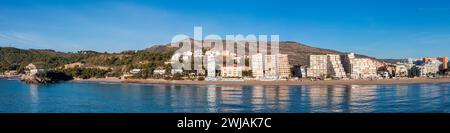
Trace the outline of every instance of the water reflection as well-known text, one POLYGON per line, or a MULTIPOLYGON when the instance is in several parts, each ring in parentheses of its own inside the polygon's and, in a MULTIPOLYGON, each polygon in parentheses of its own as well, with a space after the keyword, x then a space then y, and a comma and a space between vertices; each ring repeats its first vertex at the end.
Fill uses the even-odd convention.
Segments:
MULTIPOLYGON (((11 112, 11 110, 19 112, 95 112, 185 112, 204 113, 225 112, 229 113, 246 112, 262 112, 266 113, 277 112, 318 112, 331 113, 354 112, 450 112, 450 102, 449 98, 450 83, 430 84, 388 85, 336 85, 314 86, 265 86, 261 85, 251 86, 217 85, 173 85, 151 84, 117 84, 83 83, 70 82, 51 85, 23 85, 18 80, 17 85, 28 89, 0 89, 0 94, 17 94, 0 96, 0 112, 11 112)), ((10 86, 14 86, 13 81, 5 81, 10 86)))
MULTIPOLYGON (((448 88, 441 88, 434 86, 411 86, 399 85, 395 86, 391 85, 340 85, 318 86, 227 86, 210 85, 206 86, 196 86, 195 88, 181 89, 179 86, 175 87, 171 86, 167 92, 171 94, 170 99, 170 106, 175 109, 174 112, 325 112, 329 113, 356 112, 397 112, 422 111, 423 107, 438 106, 437 110, 448 110, 448 105, 442 106, 442 102, 448 104, 448 88), (427 103, 422 102, 427 101, 427 103)), ((424 109, 429 111, 431 109, 424 109)))
POLYGON ((29 86, 29 90, 31 98, 31 112, 38 112, 39 97, 38 86, 39 85, 32 84, 29 86))

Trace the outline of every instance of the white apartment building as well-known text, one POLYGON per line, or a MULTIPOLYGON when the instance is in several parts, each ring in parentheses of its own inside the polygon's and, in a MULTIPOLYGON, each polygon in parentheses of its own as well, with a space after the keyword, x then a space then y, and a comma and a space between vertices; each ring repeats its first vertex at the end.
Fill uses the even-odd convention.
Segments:
POLYGON ((342 78, 346 77, 346 75, 345 71, 341 62, 340 55, 336 55, 328 54, 327 71, 328 71, 327 73, 331 76, 329 77, 338 78, 342 78))
POLYGON ((354 53, 348 53, 350 54, 343 55, 342 58, 342 63, 344 67, 345 70, 350 77, 350 78, 355 79, 360 79, 375 78, 378 76, 377 72, 378 64, 377 62, 371 59, 367 58, 355 58, 355 57, 354 53))
POLYGON ((309 62, 309 66, 307 69, 307 77, 323 77, 338 78, 342 78, 346 77, 345 71, 343 65, 342 66, 340 55, 326 54, 328 55, 310 55, 309 62))
POLYGON ((157 67, 157 68, 153 70, 153 74, 156 75, 164 75, 166 73, 166 69, 163 67, 157 67))
POLYGON ((211 78, 215 78, 216 76, 216 62, 214 54, 211 54, 207 55, 207 77, 211 78))
POLYGON ((320 77, 328 75, 327 66, 327 60, 328 56, 326 55, 310 55, 309 60, 309 67, 307 69, 307 77, 320 77))
POLYGON ((435 74, 439 72, 439 68, 442 63, 440 62, 431 62, 421 65, 417 65, 411 68, 411 73, 413 76, 424 77, 434 74, 435 74))
POLYGON ((221 67, 221 72, 222 78, 241 78, 242 76, 242 67, 238 66, 225 66, 221 67))
POLYGON ((286 54, 277 54, 277 63, 278 61, 277 65, 279 66, 277 66, 278 72, 278 79, 283 79, 290 78, 291 70, 290 72, 290 67, 288 59, 288 55, 286 54))
POLYGON ((264 76, 264 58, 263 54, 259 53, 258 54, 252 55, 251 62, 252 76, 256 78, 257 79, 262 79, 264 76))
POLYGON ((275 80, 278 78, 277 65, 278 67, 277 63, 277 59, 276 55, 265 55, 264 58, 264 78, 267 79, 275 80))

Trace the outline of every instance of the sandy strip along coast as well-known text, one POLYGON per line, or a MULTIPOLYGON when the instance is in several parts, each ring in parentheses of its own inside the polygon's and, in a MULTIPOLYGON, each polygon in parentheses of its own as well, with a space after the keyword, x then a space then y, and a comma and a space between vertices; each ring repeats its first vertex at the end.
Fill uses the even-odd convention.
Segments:
POLYGON ((152 79, 130 79, 126 80, 114 79, 95 79, 75 80, 78 81, 101 82, 129 83, 141 83, 146 84, 144 83, 153 84, 189 84, 208 85, 212 84, 219 85, 367 85, 390 84, 404 84, 427 83, 450 83, 450 78, 438 78, 434 79, 428 78, 416 78, 412 79, 394 79, 372 80, 331 80, 313 81, 305 79, 303 80, 278 81, 245 81, 239 82, 217 81, 201 81, 179 80, 174 80, 152 79))

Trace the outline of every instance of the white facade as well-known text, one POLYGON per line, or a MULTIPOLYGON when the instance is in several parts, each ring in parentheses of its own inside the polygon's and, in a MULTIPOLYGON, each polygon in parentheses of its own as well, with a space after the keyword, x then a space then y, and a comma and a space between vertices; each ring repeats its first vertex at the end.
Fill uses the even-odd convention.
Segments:
POLYGON ((307 69, 307 77, 319 77, 328 75, 327 72, 327 55, 310 55, 309 58, 309 67, 307 69))
POLYGON ((183 72, 183 70, 181 69, 172 69, 171 72, 172 75, 175 74, 179 73, 180 74, 184 73, 183 72))
POLYGON ((342 57, 342 61, 344 68, 346 71, 350 76, 350 78, 355 79, 363 79, 374 78, 378 77, 377 70, 377 66, 378 68, 377 62, 371 59, 367 58, 355 58, 355 55, 352 53, 348 53, 350 54, 345 55, 342 57))
POLYGON ((328 56, 328 60, 327 69, 329 76, 335 78, 342 78, 346 77, 346 75, 345 71, 341 62, 340 55, 333 55, 329 54, 328 56))
POLYGON ((142 69, 133 69, 131 70, 130 71, 131 74, 136 74, 142 71, 142 69))
POLYGON ((264 58, 263 54, 259 53, 258 54, 252 55, 251 62, 252 76, 256 78, 257 79, 262 79, 264 76, 264 63, 263 56, 264 58))
POLYGON ((222 67, 221 70, 221 74, 223 78, 238 78, 242 77, 242 67, 234 66, 229 66, 227 67, 222 67))
POLYGON ((216 76, 216 63, 215 56, 213 54, 209 54, 208 56, 207 54, 207 77, 211 78, 215 78, 216 76))
POLYGON ((30 71, 30 75, 41 74, 43 74, 47 72, 45 69, 31 69, 30 71))
POLYGON ((438 73, 439 71, 439 66, 443 63, 437 62, 430 62, 422 65, 418 65, 414 66, 411 70, 411 72, 413 76, 424 77, 434 74, 438 73))
POLYGON ((154 70, 153 73, 153 74, 158 75, 164 75, 166 72, 167 71, 163 68, 158 68, 154 70))
POLYGON ((343 65, 342 66, 340 55, 337 55, 329 54, 327 55, 310 55, 309 62, 309 68, 307 68, 307 76, 310 77, 321 77, 340 78, 346 77, 345 71, 343 65))
POLYGON ((287 54, 278 54, 276 55, 277 57, 277 67, 278 79, 281 79, 290 78, 290 76, 291 72, 287 54))
POLYGON ((277 65, 278 67, 277 63, 277 59, 276 55, 265 55, 264 60, 264 75, 265 79, 272 79, 274 80, 278 78, 277 65))

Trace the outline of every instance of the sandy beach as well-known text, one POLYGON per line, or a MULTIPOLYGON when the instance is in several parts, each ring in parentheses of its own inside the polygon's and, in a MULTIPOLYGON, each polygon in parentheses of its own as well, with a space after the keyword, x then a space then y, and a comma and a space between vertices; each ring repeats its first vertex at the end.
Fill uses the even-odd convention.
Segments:
POLYGON ((427 83, 450 83, 450 78, 438 78, 434 79, 430 78, 416 78, 412 79, 394 79, 372 80, 329 80, 313 81, 305 79, 304 80, 276 81, 248 81, 238 82, 216 81, 201 81, 179 80, 174 80, 152 79, 129 79, 125 80, 117 79, 87 79, 81 80, 79 79, 74 81, 98 82, 104 82, 127 83, 132 83, 155 84, 187 84, 208 85, 212 84, 219 85, 370 85, 393 84, 404 84, 427 83))

